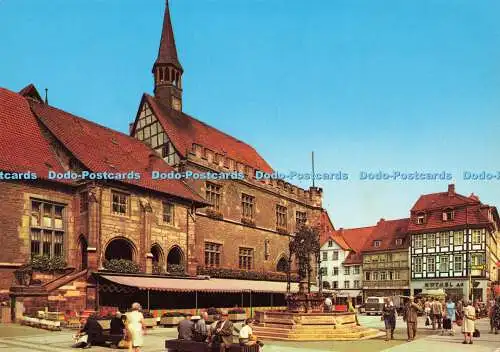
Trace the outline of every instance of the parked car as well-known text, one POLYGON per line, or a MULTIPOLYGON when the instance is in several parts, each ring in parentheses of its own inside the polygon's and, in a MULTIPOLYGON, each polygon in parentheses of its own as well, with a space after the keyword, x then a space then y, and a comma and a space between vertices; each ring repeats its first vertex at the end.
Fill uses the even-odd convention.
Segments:
POLYGON ((382 315, 382 312, 384 304, 384 298, 386 297, 367 297, 366 301, 365 302, 365 311, 367 315, 373 315, 371 314, 378 315, 382 315))

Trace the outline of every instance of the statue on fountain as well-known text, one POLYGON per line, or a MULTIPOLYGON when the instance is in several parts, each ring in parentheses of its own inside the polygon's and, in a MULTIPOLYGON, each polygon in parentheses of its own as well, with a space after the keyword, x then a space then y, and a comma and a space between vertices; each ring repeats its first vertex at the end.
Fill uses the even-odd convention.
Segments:
MULTIPOLYGON (((319 281, 321 281, 320 268, 319 269, 320 257, 320 248, 319 229, 303 225, 299 230, 290 240, 289 249, 290 254, 289 263, 294 255, 298 264, 299 286, 299 292, 292 294, 288 292, 286 298, 288 310, 294 312, 322 312, 324 299, 322 292, 321 282, 318 282, 319 286, 319 293, 311 293, 311 274, 313 270, 313 260, 316 266, 319 281)), ((287 271, 290 272, 290 264, 287 271)), ((288 273, 288 278, 290 281, 290 274, 288 273)))

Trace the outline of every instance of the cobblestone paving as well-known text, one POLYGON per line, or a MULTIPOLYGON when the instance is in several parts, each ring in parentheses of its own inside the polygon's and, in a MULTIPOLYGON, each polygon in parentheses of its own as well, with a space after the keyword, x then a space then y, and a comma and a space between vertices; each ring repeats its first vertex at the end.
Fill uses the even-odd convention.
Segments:
MULTIPOLYGON (((420 324, 416 342, 406 343, 406 332, 404 322, 398 317, 395 340, 387 342, 382 338, 353 342, 289 342, 267 341, 263 352, 376 352, 380 351, 401 352, 407 351, 412 352, 460 352, 464 351, 485 352, 500 352, 500 335, 488 334, 489 329, 487 319, 479 321, 478 326, 481 333, 481 338, 476 340, 473 345, 461 345, 463 338, 457 327, 455 336, 442 336, 436 331, 424 327, 423 320, 420 324)), ((52 332, 15 325, 0 325, 0 352, 19 352, 23 351, 42 352, 55 352, 78 351, 71 348, 73 331, 52 332)), ((176 337, 176 330, 171 328, 154 328, 145 338, 145 345, 142 352, 164 352, 164 340, 176 337)), ((383 324, 378 317, 370 317, 360 316, 361 325, 381 329, 383 324)), ((90 351, 100 352, 113 350, 103 347, 93 347, 90 351)))

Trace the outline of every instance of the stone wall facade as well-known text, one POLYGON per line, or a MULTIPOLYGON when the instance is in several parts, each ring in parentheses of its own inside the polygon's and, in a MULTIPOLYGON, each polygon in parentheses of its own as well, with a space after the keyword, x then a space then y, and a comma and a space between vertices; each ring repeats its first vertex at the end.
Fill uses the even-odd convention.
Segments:
MULTIPOLYGON (((253 249, 253 258, 252 271, 277 271, 277 263, 282 258, 288 258, 289 236, 297 230, 298 226, 296 222, 297 212, 305 213, 307 218, 307 224, 312 226, 316 225, 322 210, 322 191, 318 188, 312 188, 305 190, 280 180, 271 180, 261 181, 248 176, 243 180, 188 180, 191 187, 203 197, 207 199, 207 185, 211 184, 220 186, 220 204, 215 217, 211 207, 199 209, 197 213, 196 236, 196 252, 201 266, 205 266, 205 243, 216 243, 222 245, 220 267, 231 269, 241 269, 239 257, 240 248, 253 249), (253 219, 245 219, 243 215, 242 198, 245 194, 254 198, 253 219), (285 207, 287 213, 286 228, 277 227, 276 210, 277 205, 285 207)), ((205 158, 199 153, 191 153, 186 163, 180 167, 181 172, 188 170, 194 173, 217 172, 231 172, 236 170, 227 170, 222 162, 214 163, 215 159, 205 158)))

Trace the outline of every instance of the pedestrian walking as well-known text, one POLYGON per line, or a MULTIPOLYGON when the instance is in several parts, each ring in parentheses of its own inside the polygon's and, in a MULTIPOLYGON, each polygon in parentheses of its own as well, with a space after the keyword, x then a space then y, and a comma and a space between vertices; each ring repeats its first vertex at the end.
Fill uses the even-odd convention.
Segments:
POLYGON ((142 346, 144 342, 143 339, 145 328, 144 317, 141 311, 141 307, 139 303, 136 302, 132 304, 132 311, 128 315, 127 322, 128 330, 131 334, 130 338, 130 342, 131 350, 135 352, 140 352, 142 346))
POLYGON ((431 304, 432 318, 432 325, 434 331, 437 327, 440 331, 442 327, 442 322, 443 310, 442 305, 437 298, 433 300, 431 304))
POLYGON ((492 314, 493 328, 495 334, 499 334, 498 333, 500 329, 500 295, 498 298, 497 296, 496 302, 492 310, 492 314))
POLYGON ((431 317, 431 306, 430 301, 429 299, 425 299, 424 303, 425 321, 425 326, 429 326, 429 328, 432 324, 431 317))
POLYGON ((331 298, 329 297, 331 296, 327 296, 325 299, 324 304, 324 308, 326 312, 330 312, 332 311, 332 307, 333 303, 331 298))
POLYGON ((488 316, 490 324, 490 333, 493 333, 495 329, 494 318, 494 314, 496 302, 493 296, 489 301, 488 299, 488 316))
POLYGON ((446 305, 446 317, 444 321, 443 319, 443 327, 450 335, 454 335, 453 326, 453 325, 456 321, 456 306, 454 302, 452 300, 450 296, 446 305))
POLYGON ((469 300, 466 300, 464 303, 465 307, 463 312, 464 314, 464 320, 462 328, 462 331, 464 335, 464 339, 463 344, 473 344, 472 340, 475 329, 476 312, 475 309, 469 300), (469 341, 466 339, 469 338, 469 341))
POLYGON ((348 312, 353 313, 354 313, 355 319, 355 323, 356 321, 357 326, 360 326, 357 315, 357 313, 352 301, 352 297, 351 296, 348 300, 348 312))
POLYGON ((382 312, 385 326, 386 336, 386 341, 389 341, 390 339, 394 339, 394 332, 396 324, 396 309, 392 301, 389 300, 389 298, 384 298, 384 304, 382 312))
POLYGON ((408 301, 405 306, 404 314, 403 318, 407 325, 407 332, 408 342, 413 341, 416 336, 417 328, 418 312, 422 310, 420 306, 414 302, 414 297, 410 296, 408 301))

